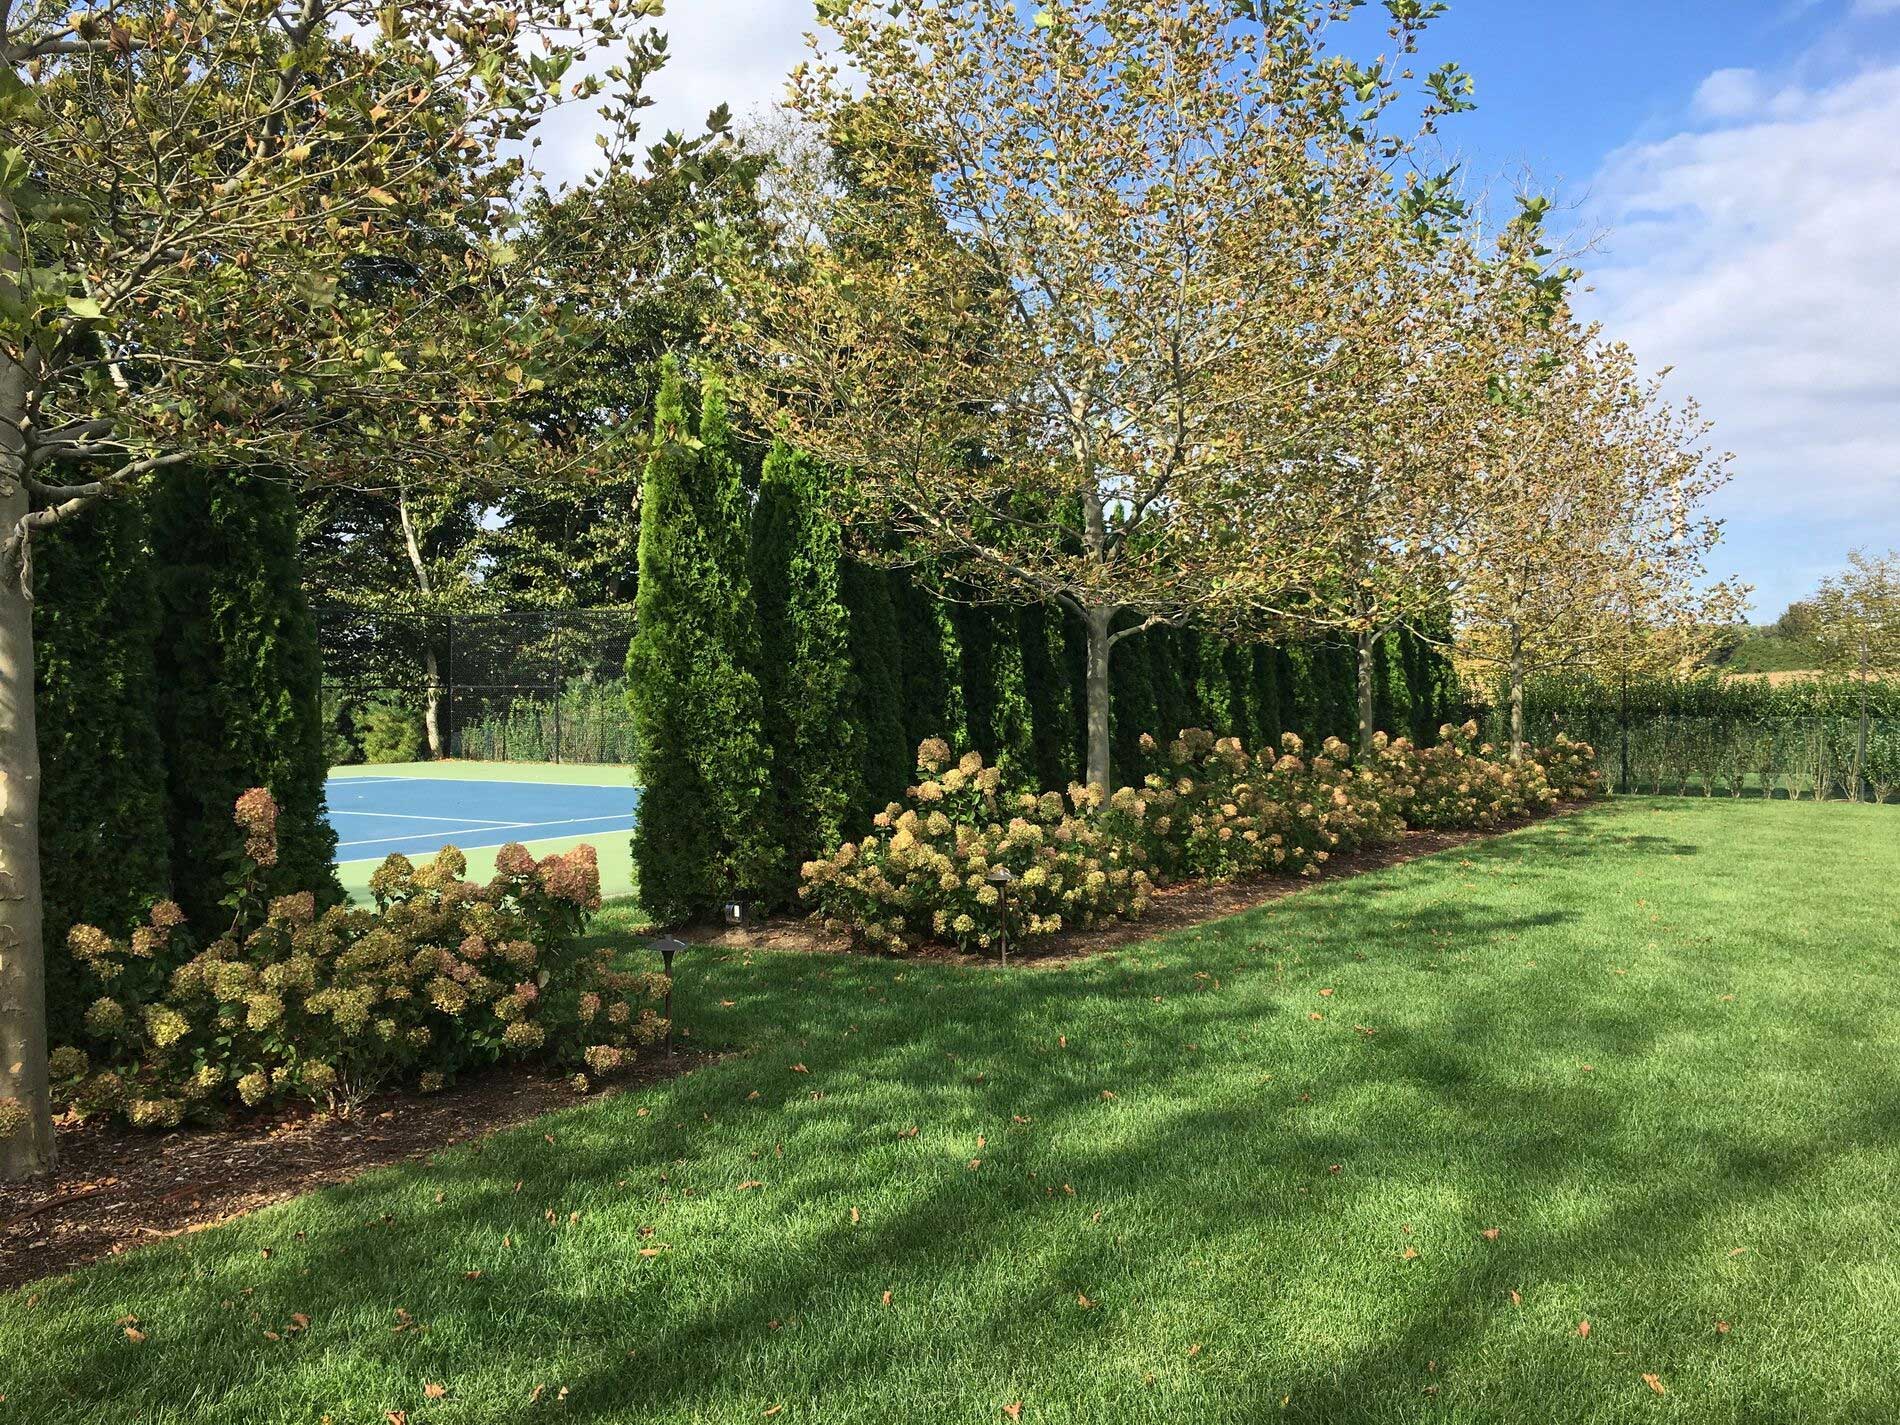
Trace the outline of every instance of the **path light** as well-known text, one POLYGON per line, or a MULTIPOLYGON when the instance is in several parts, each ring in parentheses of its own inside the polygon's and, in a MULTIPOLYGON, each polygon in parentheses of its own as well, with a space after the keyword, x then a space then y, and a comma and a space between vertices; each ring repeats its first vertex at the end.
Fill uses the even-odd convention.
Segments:
POLYGON ((688 947, 686 943, 669 935, 654 941, 651 948, 661 953, 667 981, 664 1004, 664 1011, 666 1022, 666 1053, 670 1059, 673 1055, 672 968, 675 955, 688 947))
POLYGON ((1009 889, 1016 878, 1012 870, 1005 865, 997 865, 990 869, 986 877, 988 883, 999 888, 999 916, 1001 929, 1000 940, 1002 964, 1007 966, 1009 902, 1009 889))

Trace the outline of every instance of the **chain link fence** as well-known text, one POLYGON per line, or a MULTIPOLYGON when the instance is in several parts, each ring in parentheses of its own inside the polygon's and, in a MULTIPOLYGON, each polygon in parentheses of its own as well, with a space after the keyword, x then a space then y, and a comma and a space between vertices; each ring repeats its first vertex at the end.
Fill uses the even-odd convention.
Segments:
MULTIPOLYGON (((1540 712, 1526 719, 1526 734, 1533 743, 1547 743, 1559 730, 1591 744, 1612 790, 1671 796, 1753 796, 1822 802, 1900 802, 1900 719, 1870 714, 1757 718, 1649 711, 1624 713, 1615 707, 1540 712)), ((1484 735, 1497 743, 1509 740, 1509 721, 1503 712, 1491 711, 1484 721, 1484 735)))
POLYGON ((316 610, 324 665, 324 698, 332 764, 412 761, 446 756, 472 760, 631 764, 634 755, 631 720, 626 706, 624 668, 635 622, 632 609, 542 609, 446 615, 396 613, 332 606, 316 610))

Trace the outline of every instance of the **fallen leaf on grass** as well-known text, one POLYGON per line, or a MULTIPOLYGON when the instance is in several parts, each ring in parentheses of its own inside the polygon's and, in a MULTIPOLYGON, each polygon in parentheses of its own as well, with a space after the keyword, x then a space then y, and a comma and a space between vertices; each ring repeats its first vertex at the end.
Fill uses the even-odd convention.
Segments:
POLYGON ((146 1334, 136 1327, 128 1325, 124 1329, 124 1334, 127 1339, 135 1344, 142 1343, 147 1339, 146 1334))
POLYGON ((860 1210, 854 1205, 850 1210, 850 1220, 854 1225, 860 1223, 860 1210))
POLYGON ((1724 1320, 1717 1320, 1715 1323, 1715 1329, 1718 1336, 1725 1336, 1730 1333, 1731 1328, 1730 1323, 1724 1320))
POLYGON ((1521 1295, 1517 1290, 1512 1289, 1509 1294, 1513 1307, 1521 1307, 1522 1301, 1521 1295))
POLYGON ((893 1294, 889 1289, 882 1293, 881 1300, 881 1304, 888 1307, 892 1304, 893 1294))
POLYGON ((1328 997, 1333 996, 1335 992, 1333 988, 1322 988, 1317 992, 1323 997, 1328 997))
POLYGON ((791 1068, 791 1072, 803 1074, 809 1073, 808 1067, 801 1063, 795 1063, 791 1068))
POLYGON ((668 1249, 668 1243, 639 1249, 638 1255, 644 1258, 656 1257, 668 1249))
POLYGON ((1001 1407, 1003 1414, 1013 1420, 1020 1419, 1023 1407, 1022 1402, 1012 1402, 1001 1407))
POLYGON ((432 1382, 425 1384, 423 1392, 427 1399, 444 1399, 448 1393, 446 1386, 439 1383, 432 1382))
POLYGON ((1085 1296, 1085 1294, 1078 1292, 1077 1297, 1077 1305, 1084 1310, 1091 1310, 1098 1304, 1085 1296))
POLYGON ((1641 1379, 1658 1396, 1666 1395, 1666 1388, 1655 1373, 1643 1373, 1641 1379))
POLYGON ((1738 1247, 1733 1249, 1727 1254, 1730 1259, 1744 1254, 1748 1250, 1744 1247, 1738 1247))
POLYGON ((974 1171, 980 1168, 982 1160, 979 1158, 972 1158, 968 1164, 968 1169, 974 1171))
POLYGON ((1412 1246, 1408 1245, 1403 1250, 1401 1254, 1402 1259, 1408 1261, 1416 1259, 1420 1256, 1418 1249, 1412 1246))
POLYGON ((1101 1091, 1101 1098, 1106 1101, 1111 1101, 1117 1098, 1117 1095, 1111 1091, 1105 1089, 1101 1091))
POLYGON ((389 1425, 407 1425, 407 1412, 399 1409, 392 1409, 385 1412, 385 1419, 389 1425))
POLYGON ((1587 1319, 1579 1323, 1576 1334, 1580 1338, 1587 1338, 1590 1333, 1590 1324, 1587 1319))
POLYGON ((1480 1235, 1484 1240, 1491 1241, 1497 1241, 1501 1234, 1501 1229, 1496 1227, 1491 1227, 1481 1231, 1480 1235))
POLYGON ((1318 1012, 1309 1012, 1309 1020, 1314 1022, 1323 1021, 1324 1015, 1318 1012))
POLYGON ((766 1184, 760 1180, 746 1180, 738 1184, 736 1190, 740 1191, 744 1191, 762 1187, 766 1184))
POLYGON ((291 1314, 290 1321, 290 1331, 299 1332, 307 1329, 311 1323, 311 1318, 305 1314, 300 1312, 291 1314))
POLYGON ((1202 1348, 1200 1343, 1195 1343, 1188 1348, 1186 1353, 1189 1358, 1197 1357, 1200 1353, 1202 1348))
POLYGON ((784 1407, 780 1404, 768 1408, 762 1412, 762 1418, 771 1418, 781 1413, 784 1407))
POLYGON ((721 1000, 720 1003, 721 1007, 736 1007, 736 1002, 731 1000, 721 1000))

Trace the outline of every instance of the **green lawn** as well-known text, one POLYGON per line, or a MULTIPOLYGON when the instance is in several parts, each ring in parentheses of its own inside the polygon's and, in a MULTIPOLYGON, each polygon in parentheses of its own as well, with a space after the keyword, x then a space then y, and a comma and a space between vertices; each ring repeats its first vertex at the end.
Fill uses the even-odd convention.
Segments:
POLYGON ((0 1415, 27 1420, 306 1422, 606 1421, 995 1422, 1020 1401, 1022 1421, 1850 1422, 1892 1418, 1900 1363, 1900 818, 1891 807, 1637 800, 1289 899, 1249 915, 1073 966, 1012 971, 786 955, 689 955, 678 988, 691 1043, 743 1051, 677 1082, 564 1114, 500 1140, 161 1245, 0 1301, 0 1415))

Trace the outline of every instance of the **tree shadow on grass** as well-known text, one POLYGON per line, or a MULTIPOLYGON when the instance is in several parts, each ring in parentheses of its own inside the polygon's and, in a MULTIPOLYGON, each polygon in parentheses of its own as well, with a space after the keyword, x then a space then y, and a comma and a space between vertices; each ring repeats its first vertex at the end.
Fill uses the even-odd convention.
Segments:
MULTIPOLYGON (((1425 875, 1416 862, 1375 884, 1338 884, 1288 922, 1286 903, 1098 961, 1025 973, 802 957, 709 957, 683 989, 700 1006, 731 998, 749 1053, 661 1088, 565 1114, 414 1171, 384 1174, 190 1242, 148 1251, 48 1294, 49 1322, 0 1388, 45 1418, 172 1413, 183 1418, 375 1418, 398 1407, 427 1422, 418 1382, 447 1373, 463 1419, 513 1419, 537 1382, 569 1388, 563 1412, 578 1419, 753 1419, 778 1402, 788 1419, 997 1418, 1000 1405, 1024 1398, 1041 1418, 1366 1421, 1418 1419, 1626 1420, 1658 1404, 1641 1371, 1700 1385, 1699 1419, 1821 1418, 1765 1390, 1778 1363, 1712 1334, 1729 1223, 1819 1193, 1835 1171, 1900 1135, 1900 1097, 1859 1083, 1793 1126, 1755 1124, 1744 1081, 1729 1104, 1673 1099, 1658 1088, 1680 1057, 1685 1010, 1550 982, 1576 1005, 1554 1017, 1510 937, 1559 929, 1580 911, 1392 895, 1425 875), (191 1314, 147 1322, 152 1350, 136 1355, 109 1323, 198 1275, 191 1314), (1475 964, 1415 952, 1422 925, 1449 944, 1486 950, 1475 964), (313 1324, 266 1343, 295 1312, 313 1324), (399 1307, 428 1333, 392 1330, 399 1307), (1595 1351, 1574 1327, 1599 1317, 1595 1351)), ((1879 1376, 1845 1371, 1827 1405, 1835 1419, 1875 1418, 1879 1376)))

